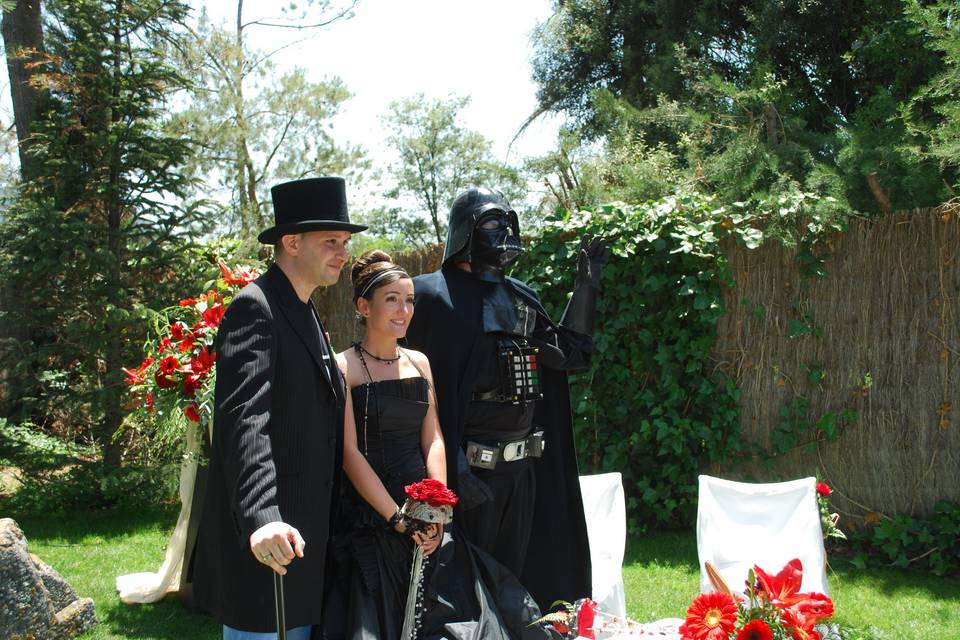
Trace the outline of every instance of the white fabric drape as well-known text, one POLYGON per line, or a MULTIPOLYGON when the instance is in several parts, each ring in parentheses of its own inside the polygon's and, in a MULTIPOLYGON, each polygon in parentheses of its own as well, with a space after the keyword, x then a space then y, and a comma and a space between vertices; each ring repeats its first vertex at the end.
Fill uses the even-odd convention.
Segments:
POLYGON ((180 513, 166 550, 164 560, 157 572, 145 572, 123 575, 116 577, 116 586, 121 601, 128 604, 157 602, 167 594, 178 590, 186 544, 187 532, 190 519, 193 490, 195 484, 198 464, 199 444, 196 429, 189 426, 186 430, 187 442, 186 453, 180 474, 179 496, 181 503, 180 513))

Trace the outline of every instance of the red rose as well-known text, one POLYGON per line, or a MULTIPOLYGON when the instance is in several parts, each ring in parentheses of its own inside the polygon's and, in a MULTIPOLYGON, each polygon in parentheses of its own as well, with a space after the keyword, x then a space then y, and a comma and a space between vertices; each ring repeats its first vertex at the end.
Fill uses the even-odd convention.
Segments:
POLYGON ((772 630, 768 623, 762 620, 752 620, 742 627, 737 633, 736 640, 772 640, 773 636, 772 630))
POLYGON ((437 480, 428 478, 405 487, 406 494, 413 500, 424 502, 431 506, 436 507, 447 505, 453 506, 457 503, 458 497, 441 482, 437 480))
POLYGON ((184 413, 188 420, 198 423, 202 421, 197 407, 193 402, 184 408, 184 413))
POLYGON ((826 497, 830 496, 833 490, 825 483, 820 482, 816 486, 816 490, 819 495, 826 497))
POLYGON ((159 365, 159 370, 166 375, 170 375, 176 372, 181 365, 175 356, 169 355, 160 360, 159 365))
POLYGON ((181 323, 177 322, 170 326, 170 333, 173 338, 178 341, 183 339, 184 335, 184 327, 181 323))

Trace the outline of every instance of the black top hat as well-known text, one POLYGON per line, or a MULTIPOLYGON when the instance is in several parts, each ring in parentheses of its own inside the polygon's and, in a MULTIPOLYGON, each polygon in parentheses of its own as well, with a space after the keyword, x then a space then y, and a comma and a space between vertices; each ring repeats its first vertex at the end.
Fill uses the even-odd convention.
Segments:
POLYGON ((350 223, 347 208, 344 178, 338 177, 317 177, 283 183, 274 186, 271 190, 274 211, 275 225, 261 232, 258 237, 259 242, 266 244, 274 244, 282 235, 324 230, 358 232, 366 230, 367 226, 350 223))

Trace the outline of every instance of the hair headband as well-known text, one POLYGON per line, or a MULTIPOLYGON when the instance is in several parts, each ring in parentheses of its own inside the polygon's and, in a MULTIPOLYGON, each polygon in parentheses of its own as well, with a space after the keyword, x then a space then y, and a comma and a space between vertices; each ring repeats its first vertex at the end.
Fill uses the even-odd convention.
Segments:
POLYGON ((379 273, 370 280, 356 298, 365 297, 368 292, 372 289, 375 284, 391 274, 398 274, 409 279, 409 274, 404 270, 400 268, 390 268, 379 273))

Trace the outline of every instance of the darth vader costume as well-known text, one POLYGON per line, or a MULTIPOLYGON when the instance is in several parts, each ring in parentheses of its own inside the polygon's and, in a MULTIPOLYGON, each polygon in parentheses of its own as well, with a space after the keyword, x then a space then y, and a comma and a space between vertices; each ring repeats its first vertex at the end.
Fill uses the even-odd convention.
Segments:
POLYGON ((551 321, 533 289, 504 273, 522 252, 517 215, 502 194, 476 187, 459 195, 452 205, 442 269, 414 278, 416 309, 407 337, 408 345, 427 354, 433 368, 440 422, 446 444, 450 484, 462 499, 455 517, 468 537, 518 576, 541 607, 546 610, 557 600, 573 601, 592 594, 589 546, 578 476, 567 374, 590 366, 593 320, 600 270, 608 255, 605 243, 599 239, 581 244, 576 288, 560 324, 551 321))

